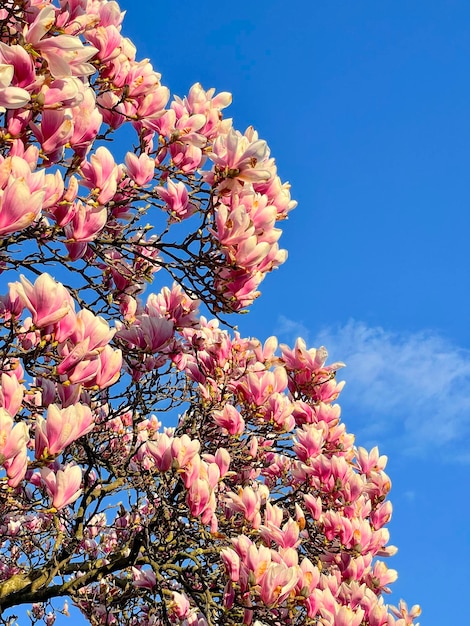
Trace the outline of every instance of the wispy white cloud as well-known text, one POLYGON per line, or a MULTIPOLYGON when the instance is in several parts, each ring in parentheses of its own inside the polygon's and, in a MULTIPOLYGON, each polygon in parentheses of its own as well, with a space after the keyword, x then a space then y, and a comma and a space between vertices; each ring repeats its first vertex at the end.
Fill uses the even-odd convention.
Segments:
MULTIPOLYGON (((340 378, 346 380, 347 384, 340 400, 344 408, 345 421, 349 425, 348 414, 353 416, 355 429, 370 442, 388 440, 409 453, 438 451, 464 462, 470 462, 470 360, 470 352, 449 343, 440 335, 430 332, 408 333, 393 333, 378 327, 372 328, 361 322, 349 321, 346 325, 324 329, 314 337, 305 337, 311 345, 325 345, 332 361, 342 360, 347 364, 347 369, 341 371, 340 378)), ((296 335, 306 330, 302 325, 283 318, 279 322, 279 334, 292 341, 296 335)))
POLYGON ((275 329, 276 335, 286 341, 294 342, 297 337, 302 337, 306 342, 310 344, 310 330, 301 322, 289 319, 281 314, 278 319, 277 324, 275 329))

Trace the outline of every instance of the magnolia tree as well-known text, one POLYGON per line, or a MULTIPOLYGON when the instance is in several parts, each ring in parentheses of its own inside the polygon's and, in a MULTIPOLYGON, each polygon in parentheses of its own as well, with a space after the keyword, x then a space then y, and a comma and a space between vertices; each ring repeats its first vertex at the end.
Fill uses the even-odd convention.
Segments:
POLYGON ((326 365, 326 349, 308 349, 301 339, 291 348, 270 337, 264 344, 222 327, 219 320, 252 304, 265 275, 285 261, 276 224, 294 207, 287 184, 281 182, 266 144, 251 127, 241 134, 222 113, 231 96, 194 85, 185 98, 172 98, 148 60, 138 60, 134 45, 120 33, 123 14, 115 1, 99 0, 5 0, 0 8, 0 260, 5 289, 0 299, 1 335, 0 368, 0 603, 2 624, 15 624, 22 604, 27 621, 53 624, 72 602, 91 625, 247 625, 400 626, 411 625, 420 607, 387 606, 382 595, 397 576, 381 559, 394 553, 385 527, 391 515, 385 457, 357 446, 341 422, 337 398, 342 386, 334 377, 341 364, 326 365), (109 148, 124 125, 134 132, 134 145, 118 163, 109 148))

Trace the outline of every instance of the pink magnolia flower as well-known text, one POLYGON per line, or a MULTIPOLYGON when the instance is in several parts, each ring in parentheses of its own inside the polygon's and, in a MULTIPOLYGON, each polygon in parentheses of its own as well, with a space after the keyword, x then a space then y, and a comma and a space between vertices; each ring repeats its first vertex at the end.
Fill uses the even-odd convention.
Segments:
POLYGON ((272 177, 272 166, 267 164, 267 158, 269 153, 266 142, 258 139, 256 134, 250 136, 250 132, 244 135, 232 129, 225 135, 221 135, 215 139, 212 151, 209 156, 216 166, 223 180, 222 184, 226 187, 230 179, 237 181, 254 182, 267 181, 272 177))
MULTIPOLYGON (((44 77, 36 74, 32 57, 23 46, 15 44, 6 44, 0 41, 0 63, 13 67, 13 74, 11 78, 11 82, 14 88, 21 88, 21 91, 25 91, 30 94, 43 83, 44 77)), ((26 94, 23 95, 26 99, 26 94)))
POLYGON ((51 108, 76 107, 80 105, 84 98, 84 93, 86 88, 82 81, 74 77, 70 76, 56 79, 49 83, 42 86, 39 98, 43 101, 43 105, 46 109, 51 108))
POLYGON ((106 224, 108 215, 106 207, 102 206, 95 206, 91 204, 85 204, 79 200, 75 204, 73 213, 73 217, 65 227, 66 234, 69 240, 82 243, 93 241, 102 230, 106 224))
POLYGON ((263 545, 258 546, 252 542, 245 535, 240 535, 235 540, 231 539, 233 544, 242 561, 242 565, 240 575, 242 586, 246 588, 251 584, 259 585, 261 582, 267 570, 271 565, 273 557, 275 553, 263 545))
POLYGON ((121 176, 121 170, 116 164, 113 156, 107 148, 101 146, 90 156, 90 161, 82 164, 81 169, 83 176, 81 183, 85 186, 91 189, 96 198, 96 200, 99 204, 104 205, 111 200, 116 193, 117 189, 117 183, 121 176))
POLYGON ((56 110, 52 109, 44 109, 42 113, 41 120, 38 124, 31 122, 30 126, 43 151, 51 162, 57 162, 61 157, 65 146, 72 136, 73 130, 73 117, 70 109, 65 108, 56 110))
POLYGON ((133 585, 139 588, 153 589, 156 584, 156 578, 155 574, 153 570, 138 568, 133 566, 131 569, 132 573, 133 585))
POLYGON ((69 355, 71 359, 67 361, 65 366, 64 361, 57 366, 57 371, 61 376, 61 380, 74 384, 81 384, 88 387, 94 386, 94 382, 99 368, 99 361, 97 357, 85 358, 82 352, 86 352, 86 347, 79 346, 69 355))
POLYGON ((383 561, 376 561, 373 566, 371 571, 365 577, 368 582, 369 587, 378 591, 384 591, 389 594, 392 591, 388 587, 389 584, 395 582, 398 577, 397 571, 393 569, 389 569, 383 561))
POLYGON ((80 77, 87 76, 95 73, 96 69, 93 65, 87 62, 96 55, 98 49, 93 46, 89 45, 84 46, 79 38, 65 34, 43 39, 33 46, 40 51, 42 57, 46 58, 51 74, 56 78, 66 77, 71 75, 80 77))
POLYGON ((121 313, 123 317, 126 322, 131 323, 135 321, 138 308, 138 302, 134 297, 124 294, 119 298, 119 305, 121 313))
POLYGON ((8 372, 2 372, 0 380, 0 407, 4 407, 13 417, 18 412, 22 404, 25 390, 24 385, 20 383, 14 373, 8 372))
POLYGON ((199 132, 206 122, 206 117, 202 114, 191 114, 183 107, 176 107, 174 102, 172 106, 176 113, 174 127, 172 130, 171 136, 172 140, 191 145, 202 149, 206 146, 207 140, 205 136, 199 132))
POLYGON ((48 456, 50 455, 54 456, 62 452, 71 443, 92 430, 94 425, 94 420, 91 410, 88 406, 81 404, 72 405, 64 409, 60 409, 56 404, 50 404, 47 413, 47 420, 39 416, 36 419, 35 442, 35 455, 37 459, 41 459, 44 455, 48 456))
POLYGON ((113 25, 119 27, 122 23, 125 13, 116 2, 109 2, 105 3, 99 2, 96 9, 101 25, 106 26, 113 25))
POLYGON ((96 23, 99 18, 95 10, 96 5, 89 5, 89 9, 85 10, 85 5, 83 0, 67 0, 66 3, 61 2, 62 11, 58 12, 56 16, 56 26, 68 34, 77 34, 83 32, 87 27, 91 27, 96 23))
POLYGON ((99 112, 105 124, 109 125, 111 129, 115 130, 124 124, 126 120, 126 108, 120 97, 118 95, 110 91, 106 91, 97 97, 97 104, 99 108, 99 112))
POLYGON ((299 592, 308 593, 308 595, 312 594, 319 584, 320 576, 320 571, 319 567, 315 565, 307 558, 303 558, 298 570, 299 577, 298 588, 299 592))
POLYGON ((76 384, 71 384, 68 380, 61 384, 56 384, 57 394, 60 400, 62 407, 66 407, 75 404, 80 401, 82 390, 82 385, 78 383, 76 384))
POLYGON ((226 126, 228 131, 230 120, 221 120, 220 111, 231 103, 232 97, 230 93, 226 92, 222 92, 214 96, 215 89, 204 90, 200 84, 196 83, 191 88, 188 94, 183 100, 175 95, 171 107, 180 121, 185 116, 203 115, 204 119, 204 123, 198 130, 199 134, 208 139, 216 138, 219 132, 223 133, 226 126))
POLYGON ((390 501, 386 500, 380 504, 376 509, 371 512, 370 516, 370 520, 373 527, 376 530, 381 528, 388 523, 391 518, 392 512, 393 507, 390 501))
MULTIPOLYGON (((41 188, 34 188, 38 181, 32 177, 28 167, 24 177, 18 172, 21 177, 15 177, 13 170, 6 183, 0 191, 0 237, 25 228, 34 222, 40 214, 45 194, 43 184, 44 178, 42 174, 40 180, 41 188)), ((22 160, 18 157, 14 157, 16 165, 22 160)), ((5 170, 2 163, 2 170, 5 170)))
MULTIPOLYGON (((153 70, 152 65, 147 58, 138 62, 133 59, 131 60, 127 59, 125 67, 125 73, 122 73, 120 77, 122 82, 121 86, 127 85, 128 89, 129 97, 136 99, 140 96, 144 96, 159 88, 161 75, 153 70)), ((116 75, 114 79, 116 82, 116 75)))
POLYGON ((277 604, 281 604, 283 601, 295 587, 298 581, 298 573, 296 568, 289 567, 282 563, 277 564, 271 564, 263 577, 261 582, 260 597, 263 603, 268 607, 277 604))
POLYGON ((13 419, 6 409, 0 407, 0 464, 4 466, 7 472, 8 479, 8 484, 12 487, 16 487, 26 475, 28 460, 26 447, 29 440, 29 427, 23 422, 18 423, 13 426, 13 419))
POLYGON ((342 605, 339 609, 334 615, 334 619, 333 626, 359 626, 362 622, 364 614, 364 610, 360 608, 353 610, 352 608, 342 605))
POLYGON ((86 62, 98 53, 98 49, 89 45, 85 47, 79 37, 64 34, 50 37, 46 37, 55 22, 55 8, 50 5, 41 8, 32 24, 24 29, 25 40, 35 48, 47 62, 52 75, 57 78, 70 75, 81 76, 90 75, 96 71, 93 65, 86 62))
POLYGON ((251 304, 261 293, 256 290, 264 278, 264 274, 260 271, 254 270, 250 271, 225 267, 218 272, 215 281, 217 290, 224 298, 230 301, 232 309, 237 311, 251 304))
POLYGON ((101 25, 94 29, 89 29, 86 34, 86 38, 96 47, 97 51, 96 57, 103 62, 108 62, 121 54, 121 44, 122 36, 117 27, 113 24, 105 26, 101 25))
POLYGON ((72 107, 71 111, 74 121, 72 134, 69 140, 70 145, 79 156, 84 157, 90 148, 94 139, 98 134, 104 117, 96 105, 96 97, 92 87, 84 88, 83 96, 83 100, 78 107, 72 107))
POLYGON ((145 314, 137 316, 134 323, 128 328, 123 327, 118 331, 117 336, 129 344, 151 354, 160 351, 166 347, 173 336, 173 322, 162 317, 154 317, 145 314))
POLYGON ((248 403, 252 403, 258 406, 262 406, 274 392, 281 393, 286 389, 288 380, 286 370, 282 367, 276 367, 273 371, 249 372, 241 381, 238 386, 242 392, 248 403))
POLYGON ((95 376, 91 380, 86 383, 86 387, 95 386, 100 389, 104 389, 114 384, 120 377, 122 366, 122 351, 114 349, 107 344, 97 358, 98 366, 95 376))
POLYGON ((215 216, 215 222, 216 230, 211 229, 211 231, 225 248, 231 246, 235 246, 240 244, 255 233, 255 229, 251 217, 244 206, 238 206, 232 210, 224 204, 220 204, 217 208, 215 216))
MULTIPOLYGON (((39 148, 32 144, 26 147, 20 139, 14 139, 11 143, 10 157, 8 157, 2 162, 4 163, 9 161, 10 165, 11 171, 16 171, 15 162, 17 161, 12 157, 20 157, 20 159, 28 164, 32 173, 37 167, 39 156, 39 148)), ((38 175, 37 171, 35 175, 38 175)))
POLYGON ((358 447, 356 451, 356 463, 361 472, 370 477, 372 471, 380 471, 384 469, 389 458, 385 455, 379 456, 379 451, 377 446, 374 446, 369 453, 364 447, 358 447))
POLYGON ((173 458, 176 462, 176 466, 179 468, 184 468, 198 453, 200 449, 200 443, 197 439, 191 440, 187 434, 184 434, 180 437, 175 437, 172 441, 172 445, 171 449, 173 458))
POLYGON ((155 169, 155 160, 150 157, 145 153, 143 153, 139 156, 131 152, 128 152, 125 157, 125 161, 127 172, 130 177, 137 185, 141 186, 147 184, 153 177, 155 169))
POLYGON ((267 196, 269 203, 275 206, 277 210, 277 219, 282 220, 287 218, 289 212, 297 206, 297 202, 291 199, 290 190, 290 185, 288 182, 282 183, 279 176, 275 175, 269 180, 254 183, 253 187, 256 192, 267 196))
POLYGON ((290 349, 287 345, 281 343, 280 347, 284 361, 289 368, 294 370, 307 368, 312 371, 321 369, 325 363, 328 356, 328 352, 323 346, 317 349, 313 348, 307 350, 305 342, 302 338, 298 338, 294 348, 290 349))
POLYGON ((207 481, 198 477, 190 486, 187 493, 187 501, 192 517, 198 517, 203 514, 206 508, 210 504, 211 494, 211 490, 208 481, 207 481))
POLYGON ((59 347, 59 354, 63 358, 57 367, 57 372, 59 375, 70 374, 76 367, 78 365, 84 362, 89 363, 92 359, 96 362, 95 355, 89 353, 90 337, 86 337, 82 340, 77 342, 76 344, 68 342, 59 347))
POLYGON ((49 495, 52 499, 52 505, 55 509, 59 510, 72 503, 81 495, 82 491, 81 485, 82 479, 82 469, 78 466, 69 464, 56 471, 46 467, 40 468, 40 474, 43 482, 49 495))
POLYGON ((408 626, 412 624, 414 619, 420 615, 422 611, 420 605, 414 605, 409 611, 407 604, 401 599, 398 607, 392 606, 390 607, 393 614, 400 619, 404 620, 404 626, 408 626))
POLYGON ((213 458, 212 455, 202 455, 205 461, 209 461, 208 456, 210 456, 210 461, 218 465, 220 477, 222 480, 226 475, 228 471, 231 462, 231 458, 230 454, 228 450, 224 448, 219 448, 213 458))
POLYGON ((230 578, 233 582, 238 582, 240 575, 240 566, 241 564, 239 555, 231 548, 223 548, 220 553, 228 574, 230 578))
MULTIPOLYGON (((239 195, 238 203, 246 208, 245 209, 250 216, 253 222, 253 226, 257 235, 262 240, 272 244, 278 241, 282 233, 281 229, 275 228, 275 223, 278 218, 275 205, 269 204, 269 200, 266 195, 261 195, 246 187, 245 186, 239 195)), ((232 199, 230 206, 234 206, 232 199)), ((234 197, 230 195, 230 200, 234 197)))
POLYGON ((61 319, 66 316, 68 312, 74 308, 73 300, 63 285, 57 282, 48 274, 44 273, 36 279, 34 285, 23 276, 20 277, 21 283, 15 283, 18 296, 25 307, 31 312, 34 325, 38 328, 43 328, 56 323, 61 319))
POLYGON ((262 503, 262 499, 259 491, 254 491, 252 487, 248 486, 244 488, 240 487, 237 494, 231 492, 227 494, 227 498, 225 504, 231 510, 239 512, 243 514, 246 520, 251 522, 252 526, 256 529, 260 527, 261 521, 260 508, 262 503))
POLYGON ((324 443, 325 429, 321 429, 317 425, 311 424, 304 424, 302 429, 296 429, 296 437, 293 448, 300 460, 304 462, 308 462, 309 458, 317 455, 321 450, 324 443))
POLYGON ((8 133, 13 137, 17 137, 22 136, 24 132, 26 132, 33 118, 33 113, 31 109, 27 108, 21 108, 23 109, 9 110, 6 119, 6 125, 8 133))
MULTIPOLYGON (((82 308, 76 316, 74 328, 72 332, 68 337, 70 344, 79 344, 88 338, 87 352, 87 356, 93 356, 99 354, 106 345, 109 344, 115 333, 114 329, 111 329, 108 323, 103 317, 95 315, 90 311, 82 308)), ((65 352, 58 351, 62 354, 65 352)))
POLYGON ((183 619, 188 617, 190 610, 190 604, 188 599, 186 595, 175 591, 172 591, 172 601, 169 608, 172 614, 173 614, 179 619, 183 619))
POLYGON ((264 514, 265 520, 265 525, 270 524, 280 528, 284 516, 284 512, 282 508, 277 505, 272 505, 269 501, 266 502, 266 506, 264 514))
POLYGON ((225 430, 229 435, 238 436, 244 432, 245 428, 245 422, 239 411, 234 407, 232 405, 226 404, 222 410, 217 410, 212 412, 211 416, 215 423, 225 430))
POLYGON ((55 22, 55 11, 53 6, 39 6, 39 10, 29 16, 28 24, 24 27, 23 35, 26 41, 31 44, 38 42, 53 26, 55 22))
POLYGON ((44 406, 46 407, 54 401, 56 397, 56 386, 54 382, 46 378, 38 377, 34 380, 34 385, 35 391, 33 396, 29 392, 26 401, 34 406, 44 406))
POLYGON ((203 162, 205 157, 201 148, 197 146, 185 143, 181 141, 172 142, 169 149, 172 160, 174 164, 185 173, 189 173, 193 172, 199 168, 203 162))
POLYGON ((156 191, 159 196, 167 204, 167 209, 174 219, 180 221, 189 217, 195 212, 196 208, 194 204, 190 203, 188 193, 186 187, 182 181, 175 183, 169 178, 167 181, 167 188, 157 186, 156 191))
POLYGON ((314 520, 319 520, 322 514, 322 502, 320 496, 315 496, 311 494, 303 494, 304 501, 312 516, 314 520))
POLYGON ((185 466, 182 470, 181 475, 182 480, 186 488, 189 488, 194 482, 196 480, 201 477, 206 478, 205 474, 206 474, 205 464, 199 455, 200 454, 195 454, 192 458, 185 466))
POLYGON ((169 99, 170 93, 168 88, 160 85, 144 95, 140 95, 136 100, 135 117, 140 121, 134 123, 135 128, 140 131, 141 127, 146 128, 151 130, 155 130, 155 121, 159 119, 165 112, 165 108, 169 99))
POLYGON ((214 96, 215 90, 214 88, 205 91, 200 83, 195 83, 190 89, 188 94, 182 102, 180 98, 175 97, 175 103, 180 103, 191 113, 202 113, 206 115, 208 110, 213 109, 219 111, 231 104, 232 100, 232 95, 228 92, 221 92, 214 96))
POLYGON ((173 438, 168 436, 166 433, 158 433, 154 439, 148 441, 146 445, 147 450, 153 457, 156 463, 156 465, 159 471, 165 472, 169 470, 172 464, 173 457, 172 450, 172 444, 173 438))
MULTIPOLYGON (((48 207, 47 213, 49 217, 52 217, 59 226, 63 226, 69 223, 74 216, 76 208, 74 202, 78 193, 78 182, 75 176, 71 176, 68 181, 68 188, 63 190, 62 195, 57 202, 50 205, 48 207)), ((60 182, 57 182, 57 186, 64 187, 64 180, 58 171, 60 182)))
POLYGON ((198 322, 197 311, 199 304, 199 300, 190 297, 183 291, 180 285, 174 283, 170 289, 167 287, 162 288, 159 294, 149 294, 145 308, 147 313, 152 317, 164 317, 174 322, 176 327, 188 327, 195 326, 198 322))
POLYGON ((259 530, 262 538, 268 545, 272 541, 276 542, 281 548, 297 548, 301 541, 299 538, 299 534, 300 530, 299 525, 295 520, 289 519, 282 527, 282 529, 276 524, 270 521, 266 521, 265 525, 260 526, 259 530))
POLYGON ((45 194, 43 202, 43 209, 46 210, 60 201, 64 194, 64 182, 63 177, 60 171, 57 171, 53 174, 48 172, 45 176, 45 194))
POLYGON ((3 464, 6 470, 8 478, 8 485, 13 488, 17 487, 25 477, 28 467, 28 457, 25 446, 17 455, 10 459, 7 459, 3 464))
POLYGON ((18 109, 23 107, 30 102, 30 94, 24 89, 19 87, 11 86, 14 70, 13 65, 5 64, 0 64, 0 112, 4 112, 8 109, 18 109))
POLYGON ((4 408, 0 408, 0 464, 4 464, 6 460, 11 460, 21 452, 26 449, 26 445, 29 439, 29 428, 24 422, 20 422, 14 425, 13 419, 9 412, 4 408))
POLYGON ((260 413, 266 421, 272 423, 277 431, 288 432, 295 426, 295 420, 292 415, 293 407, 291 400, 285 395, 275 391, 268 399, 260 411, 260 413))
MULTIPOLYGON (((69 310, 67 314, 55 324, 55 338, 58 343, 61 344, 64 342, 75 332, 77 324, 77 316, 73 310, 69 310)), ((61 354, 61 350, 59 348, 59 354, 61 354)))

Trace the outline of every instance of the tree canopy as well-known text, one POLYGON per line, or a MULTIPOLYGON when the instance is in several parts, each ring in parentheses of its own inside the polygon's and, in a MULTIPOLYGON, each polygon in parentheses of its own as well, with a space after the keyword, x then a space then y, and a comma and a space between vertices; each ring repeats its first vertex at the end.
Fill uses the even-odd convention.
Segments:
POLYGON ((241 133, 223 113, 232 97, 195 84, 185 98, 172 97, 148 59, 139 60, 134 44, 121 33, 123 14, 115 1, 99 0, 6 0, 0 9, 0 267, 6 284, 0 300, 0 546, 0 623, 14 624, 21 604, 28 608, 31 623, 65 621, 70 601, 92 625, 232 625, 405 626, 413 623, 421 609, 386 605, 383 594, 398 575, 381 559, 394 553, 386 526, 392 513, 385 456, 356 445, 340 419, 338 363, 328 364, 326 348, 308 348, 301 338, 291 348, 270 337, 265 342, 243 337, 225 322, 230 314, 245 311, 257 297, 264 277, 287 259, 279 244, 279 224, 295 206, 288 184, 281 181, 267 145, 251 127, 241 133), (112 150, 126 125, 135 133, 121 164, 112 150))

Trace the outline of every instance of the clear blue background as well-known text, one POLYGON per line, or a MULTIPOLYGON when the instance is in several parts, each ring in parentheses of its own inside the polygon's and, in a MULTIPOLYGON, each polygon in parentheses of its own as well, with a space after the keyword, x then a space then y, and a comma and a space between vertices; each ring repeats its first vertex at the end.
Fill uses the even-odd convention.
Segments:
POLYGON ((401 550, 388 564, 400 572, 391 601, 396 603, 400 597, 423 606, 422 626, 467 623, 467 572, 470 559, 469 452, 470 396, 469 199, 470 93, 470 5, 467 1, 381 0, 312 2, 306 0, 162 2, 127 0, 120 5, 128 10, 123 31, 137 44, 139 57, 149 57, 172 92, 183 96, 194 82, 232 92, 235 100, 228 113, 241 131, 251 123, 268 142, 282 178, 292 183, 292 195, 300 203, 284 226, 283 246, 289 250, 289 261, 262 285, 263 294, 249 314, 238 321, 242 334, 264 338, 274 333, 291 343, 299 333, 313 345, 324 342, 334 360, 344 360, 349 366, 341 373, 347 384, 341 398, 344 420, 360 446, 378 445, 389 458, 394 516, 390 526, 392 543, 401 550))

